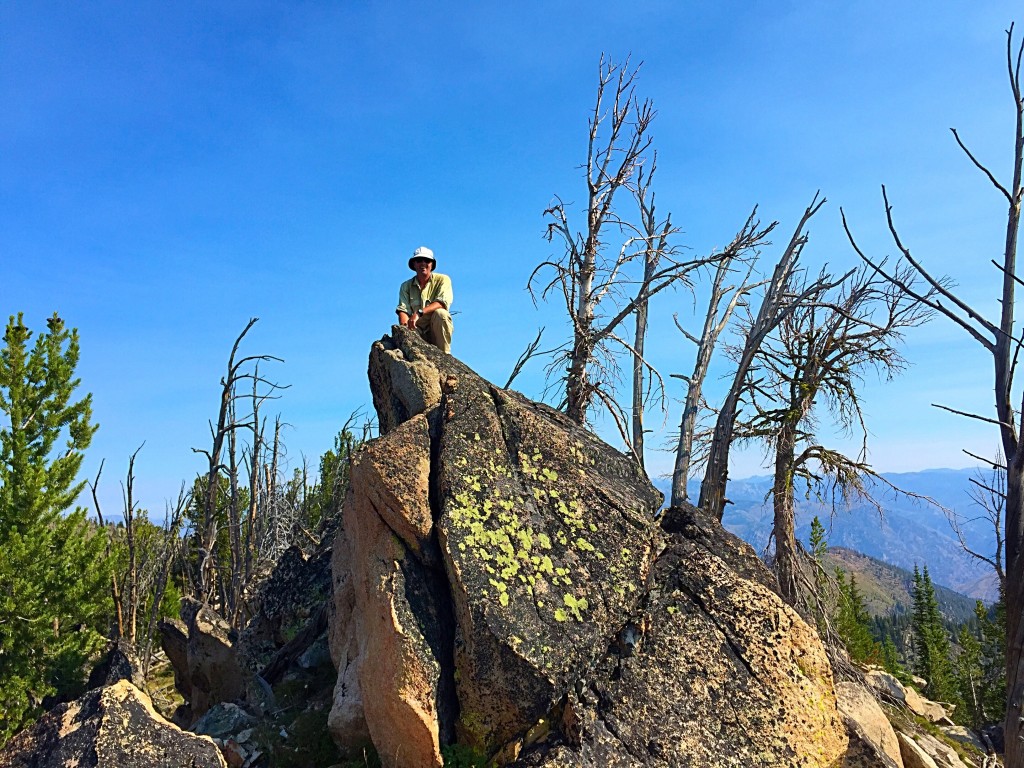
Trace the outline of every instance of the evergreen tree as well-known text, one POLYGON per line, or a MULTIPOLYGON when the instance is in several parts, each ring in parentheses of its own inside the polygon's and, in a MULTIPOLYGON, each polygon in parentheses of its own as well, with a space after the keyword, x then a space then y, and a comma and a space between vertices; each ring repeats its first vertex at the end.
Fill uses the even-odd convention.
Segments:
POLYGON ((954 673, 961 698, 966 705, 953 713, 958 722, 977 728, 986 721, 981 683, 983 677, 981 643, 967 623, 959 628, 957 640, 960 649, 954 662, 954 673))
POLYGON ((950 641, 944 626, 927 566, 921 572, 915 565, 913 588, 912 646, 914 654, 914 672, 927 681, 925 692, 932 700, 953 703, 958 703, 959 695, 952 664, 950 641))
POLYGON ((826 533, 824 527, 816 515, 811 522, 809 538, 810 553, 812 558, 820 564, 823 560, 828 551, 828 547, 826 533))
POLYGON ((29 347, 32 334, 24 325, 21 314, 10 318, 0 350, 0 642, 0 745, 35 715, 44 696, 56 693, 72 693, 81 680, 83 662, 100 645, 110 611, 106 586, 109 575, 104 558, 104 532, 89 524, 81 508, 66 514, 84 485, 76 480, 85 450, 97 426, 91 423, 91 395, 74 399, 80 381, 74 376, 79 356, 78 332, 68 329, 56 314, 47 321, 47 329, 29 347))
POLYGON ((885 670, 897 677, 900 681, 905 683, 909 681, 909 675, 901 662, 898 650, 892 638, 888 635, 883 637, 881 644, 882 661, 885 670))
POLYGON ((925 590, 920 570, 915 563, 913 574, 913 583, 911 593, 912 602, 911 635, 912 672, 928 680, 927 674, 931 668, 929 650, 927 643, 928 612, 926 602, 925 590))
POLYGON ((843 640, 851 659, 867 663, 879 663, 882 659, 882 648, 875 640, 870 631, 871 620, 865 605, 863 596, 856 584, 855 576, 850 574, 848 582, 843 569, 836 567, 835 577, 838 588, 838 603, 834 621, 837 632, 843 640))
POLYGON ((809 538, 809 553, 813 567, 814 588, 818 599, 812 601, 810 609, 815 619, 819 632, 824 636, 827 623, 823 610, 827 602, 826 596, 829 590, 828 579, 825 569, 825 560, 828 550, 826 532, 818 517, 814 516, 811 523, 809 538))
POLYGON ((958 634, 958 643, 961 650, 955 661, 954 670, 961 698, 965 704, 962 715, 960 711, 954 713, 962 723, 977 728, 989 723, 1002 720, 1004 715, 1006 687, 1005 678, 1005 607, 1001 599, 989 611, 980 600, 976 602, 974 621, 961 627, 958 634))
POLYGON ((321 525, 323 521, 337 515, 340 509, 349 485, 350 466, 353 455, 364 442, 348 429, 347 425, 335 436, 333 448, 328 450, 320 457, 318 479, 311 490, 306 506, 306 517, 311 528, 321 525))

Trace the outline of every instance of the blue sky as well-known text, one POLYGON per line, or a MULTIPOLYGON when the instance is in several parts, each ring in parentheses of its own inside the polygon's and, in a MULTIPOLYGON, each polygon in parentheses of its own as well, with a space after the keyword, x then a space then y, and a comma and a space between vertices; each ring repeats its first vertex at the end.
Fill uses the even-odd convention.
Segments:
MULTIPOLYGON (((811 225, 808 266, 853 267, 854 256, 838 225, 842 205, 863 245, 877 256, 893 252, 885 233, 878 185, 887 184, 905 240, 935 272, 953 275, 966 296, 991 311, 1004 221, 1005 205, 957 150, 947 129, 954 126, 997 173, 1009 174, 1013 104, 1006 85, 1003 31, 1020 11, 1017 3, 772 2, 523 3, 68 3, 6 2, 0 11, 0 315, 22 312, 35 329, 55 310, 82 333, 82 388, 93 392, 99 429, 84 466, 89 475, 105 457, 108 507, 121 497, 114 480, 140 443, 137 490, 153 511, 202 465, 190 448, 205 446, 230 343, 252 315, 261 318, 242 349, 285 359, 267 372, 290 387, 279 402, 291 465, 319 456, 351 411, 371 408, 365 372, 370 342, 387 332, 407 257, 418 244, 430 246, 456 287, 455 355, 500 384, 541 324, 550 343, 567 333, 556 306, 534 308, 524 288, 532 267, 552 254, 541 213, 555 194, 580 202, 586 128, 600 54, 644 62, 638 88, 659 110, 653 132, 659 155, 658 202, 684 230, 679 241, 699 254, 726 243, 755 204, 764 220, 781 220, 772 258, 818 188, 830 202, 811 225)), ((914 367, 893 383, 869 382, 865 392, 875 466, 892 471, 972 464, 960 447, 989 456, 996 443, 991 429, 931 409, 932 402, 989 413, 992 376, 985 356, 948 323, 937 321, 909 335, 905 351, 914 367)), ((662 374, 690 371, 693 353, 671 325, 672 312, 694 327, 694 297, 679 291, 656 302, 649 349, 662 374)), ((666 471, 672 458, 659 450, 680 418, 674 401, 666 420, 652 413, 651 473, 666 471)), ((535 362, 516 384, 529 396, 542 391, 542 366, 535 362)), ((737 455, 736 476, 760 472, 758 450, 737 455)))

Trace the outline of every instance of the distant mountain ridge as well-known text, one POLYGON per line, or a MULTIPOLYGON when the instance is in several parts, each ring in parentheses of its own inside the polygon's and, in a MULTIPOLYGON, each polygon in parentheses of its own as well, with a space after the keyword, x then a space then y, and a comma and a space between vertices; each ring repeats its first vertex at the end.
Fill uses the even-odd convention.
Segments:
MULTIPOLYGON (((988 553, 994 550, 994 534, 990 524, 969 494, 970 478, 978 473, 975 469, 933 469, 910 473, 884 473, 883 478, 904 491, 934 500, 939 506, 923 500, 896 493, 877 481, 872 484, 872 492, 882 509, 881 515, 868 501, 855 501, 848 507, 837 508, 834 514, 831 505, 803 497, 798 488, 797 509, 797 536, 806 546, 812 518, 817 515, 828 532, 828 546, 848 548, 909 571, 916 565, 928 567, 933 582, 969 596, 991 602, 996 598, 995 578, 989 566, 967 555, 958 542, 944 510, 956 511, 964 521, 963 528, 967 542, 976 551, 988 553)), ((767 476, 730 480, 727 491, 729 501, 723 521, 726 528, 752 545, 759 553, 765 551, 773 522, 769 494, 773 480, 767 476)), ((667 494, 670 489, 669 479, 657 479, 654 485, 667 494)), ((691 498, 696 498, 699 489, 691 487, 691 498)))
MULTIPOLYGON (((831 570, 838 566, 856 579, 856 584, 864 599, 865 607, 872 616, 885 616, 891 613, 909 613, 912 609, 913 572, 843 547, 838 547, 829 550, 826 556, 826 567, 831 570)), ((935 593, 940 612, 950 621, 957 624, 970 620, 974 615, 975 599, 953 590, 936 584, 935 593)))

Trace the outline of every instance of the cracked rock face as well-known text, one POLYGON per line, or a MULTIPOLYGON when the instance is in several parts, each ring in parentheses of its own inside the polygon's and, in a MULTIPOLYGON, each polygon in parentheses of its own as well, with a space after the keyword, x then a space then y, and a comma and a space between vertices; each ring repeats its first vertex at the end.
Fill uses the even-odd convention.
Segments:
POLYGON ((440 766, 440 748, 454 739, 505 764, 602 766, 831 765, 847 748, 827 662, 817 635, 771 591, 771 576, 749 548, 692 509, 655 521, 662 497, 633 462, 554 410, 487 383, 464 365, 399 327, 371 350, 369 377, 383 435, 359 453, 334 555, 334 605, 330 644, 339 675, 330 723, 338 745, 356 751, 368 733, 385 765, 440 766))
POLYGON ((148 697, 127 681, 122 680, 114 685, 89 692, 74 702, 61 705, 48 713, 33 726, 14 737, 0 753, 0 768, 58 768, 62 766, 114 766, 121 768, 226 768, 226 764, 212 739, 183 731, 156 713, 148 697))
POLYGON ((817 634, 769 588, 771 576, 750 548, 692 507, 665 512, 664 527, 674 530, 666 550, 658 557, 653 576, 654 586, 638 616, 589 678, 587 686, 569 704, 574 731, 524 754, 520 766, 831 766, 843 757, 848 744, 837 709, 830 667, 817 634))

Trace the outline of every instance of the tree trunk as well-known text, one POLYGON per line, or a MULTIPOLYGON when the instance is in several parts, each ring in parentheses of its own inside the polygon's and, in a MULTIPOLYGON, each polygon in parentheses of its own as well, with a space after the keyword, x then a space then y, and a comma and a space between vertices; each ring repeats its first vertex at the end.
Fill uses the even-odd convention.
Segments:
POLYGON ((797 574, 799 566, 795 530, 795 512, 793 482, 794 478, 794 463, 796 438, 795 425, 787 422, 782 427, 776 441, 775 475, 773 489, 773 504, 774 514, 773 535, 775 542, 775 568, 780 594, 791 606, 797 606, 798 596, 797 574))
MULTIPOLYGON (((643 357, 647 327, 648 313, 648 302, 644 301, 637 306, 636 315, 633 362, 632 419, 632 447, 637 460, 643 469, 645 465, 644 458, 644 428, 643 424, 644 406, 644 382, 643 357)), ((649 262, 645 274, 645 279, 650 280, 649 274, 652 270, 649 262)))
POLYGON ((1005 597, 1007 614, 1006 673, 1007 691, 1007 707, 1004 727, 1005 739, 1005 765, 1009 768, 1024 768, 1024 745, 1021 719, 1024 709, 1024 560, 1021 556, 1020 547, 1024 534, 1021 529, 1024 514, 1024 452, 1018 449, 1015 456, 1007 460, 1006 539, 1007 590, 1005 597))
MULTIPOLYGON (((724 260, 718 270, 713 287, 713 292, 701 337, 699 341, 694 369, 688 381, 688 387, 680 424, 679 440, 677 446, 671 493, 671 506, 679 506, 688 500, 687 486, 692 460, 693 443, 697 417, 701 401, 703 381, 706 377, 717 336, 724 324, 716 326, 718 308, 721 297, 721 284, 727 269, 729 262, 724 260)), ((732 311, 731 304, 724 320, 732 311)))
MULTIPOLYGON (((719 413, 711 441, 704 480, 702 481, 698 506, 721 521, 724 514, 726 488, 728 480, 728 461, 737 412, 742 378, 739 370, 734 385, 730 391, 719 413)), ((742 369, 742 377, 746 376, 746 369, 742 369)))
POLYGON ((692 460, 692 449, 699 399, 699 393, 693 393, 694 386, 691 382, 682 414, 680 426, 680 434, 673 474, 673 478, 671 494, 671 506, 679 506, 688 500, 688 493, 687 486, 689 475, 689 470, 692 460))
POLYGON ((582 426, 586 423, 586 413, 588 408, 590 397, 588 377, 588 364, 591 358, 592 354, 584 340, 578 339, 575 343, 568 372, 566 415, 574 422, 582 426))
POLYGON ((831 282, 824 277, 808 285, 799 296, 788 295, 787 288, 807 238, 802 233, 806 224, 825 203, 825 198, 819 200, 817 192, 811 203, 805 211, 785 251, 776 265, 772 277, 768 282, 757 316, 748 332, 737 366, 731 387, 717 419, 709 451, 708 461, 701 487, 699 507, 721 520, 724 514, 725 494, 728 477, 728 460, 742 391, 755 355, 769 333, 808 297, 841 283, 848 275, 831 282))

